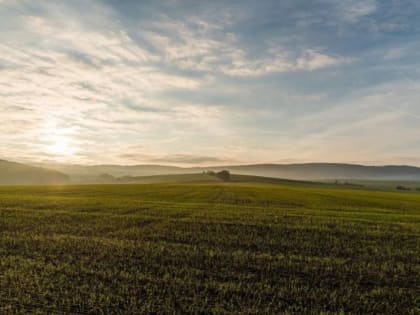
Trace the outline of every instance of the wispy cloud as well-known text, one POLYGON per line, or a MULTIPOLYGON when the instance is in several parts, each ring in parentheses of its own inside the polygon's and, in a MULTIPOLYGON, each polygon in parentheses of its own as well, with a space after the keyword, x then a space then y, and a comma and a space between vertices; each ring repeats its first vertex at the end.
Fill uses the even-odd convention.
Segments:
POLYGON ((180 165, 180 164, 189 165, 199 165, 203 164, 208 165, 213 165, 222 163, 226 163, 227 161, 232 162, 237 162, 230 159, 204 156, 200 156, 185 154, 175 154, 171 155, 157 158, 152 158, 150 161, 154 163, 175 164, 180 165))
POLYGON ((419 75, 417 31, 419 27, 418 3, 408 0, 405 6, 399 1, 350 0, 282 1, 205 2, 185 1, 147 3, 139 1, 116 2, 107 0, 43 2, 0 0, 0 88, 0 144, 4 157, 28 160, 54 160, 79 163, 137 163, 208 164, 236 161, 246 162, 292 160, 357 160, 357 151, 366 160, 390 161, 394 158, 420 155, 420 145, 416 139, 419 114, 417 107, 419 75))
POLYGON ((344 0, 340 1, 329 1, 334 4, 337 11, 340 17, 345 21, 355 23, 359 21, 360 19, 370 15, 377 10, 377 0, 344 0))
POLYGON ((221 32, 223 26, 192 18, 187 22, 163 22, 152 23, 153 32, 146 32, 145 38, 155 49, 161 53, 163 61, 169 65, 183 69, 210 72, 214 74, 220 73, 235 76, 258 76, 275 73, 298 71, 310 71, 344 63, 351 60, 340 56, 327 55, 317 48, 309 48, 296 52, 288 51, 286 47, 268 47, 266 52, 258 56, 252 56, 245 47, 241 46, 240 40, 232 33, 221 32))

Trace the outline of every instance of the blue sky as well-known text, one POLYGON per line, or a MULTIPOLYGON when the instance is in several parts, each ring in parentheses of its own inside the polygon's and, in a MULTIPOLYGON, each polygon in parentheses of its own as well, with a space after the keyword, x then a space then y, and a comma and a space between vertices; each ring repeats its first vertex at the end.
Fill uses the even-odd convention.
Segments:
POLYGON ((420 164, 420 2, 413 0, 377 0, 191 1, 77 0, 61 1, 0 0, 0 134, 1 158, 32 162, 49 161, 89 164, 108 163, 131 164, 153 163, 181 165, 199 165, 266 162, 279 163, 322 161, 376 164, 420 164))

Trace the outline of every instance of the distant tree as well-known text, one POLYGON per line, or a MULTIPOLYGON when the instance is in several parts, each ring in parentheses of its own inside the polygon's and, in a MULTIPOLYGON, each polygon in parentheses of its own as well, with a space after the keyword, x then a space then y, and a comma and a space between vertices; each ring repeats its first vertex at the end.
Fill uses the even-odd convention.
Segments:
POLYGON ((230 181, 231 177, 230 172, 226 170, 222 170, 222 171, 216 173, 215 175, 219 178, 224 181, 230 181))
POLYGON ((397 190, 408 191, 412 190, 411 189, 407 187, 399 185, 399 186, 396 187, 397 190))

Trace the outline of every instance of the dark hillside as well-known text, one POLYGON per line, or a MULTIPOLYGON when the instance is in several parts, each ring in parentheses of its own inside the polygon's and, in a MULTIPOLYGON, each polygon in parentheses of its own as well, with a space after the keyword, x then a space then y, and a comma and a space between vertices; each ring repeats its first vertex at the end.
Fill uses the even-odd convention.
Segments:
POLYGON ((52 184, 63 184, 69 182, 69 177, 66 175, 60 172, 43 168, 30 166, 19 163, 11 162, 3 160, 0 160, 0 184, 3 185, 34 185, 41 184, 39 185, 52 184))

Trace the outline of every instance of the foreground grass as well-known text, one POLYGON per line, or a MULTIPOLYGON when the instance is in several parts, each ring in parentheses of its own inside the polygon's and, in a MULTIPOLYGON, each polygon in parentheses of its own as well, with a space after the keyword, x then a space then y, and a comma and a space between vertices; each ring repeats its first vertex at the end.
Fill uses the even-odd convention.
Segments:
POLYGON ((202 184, 111 185, 44 187, 0 187, 0 314, 126 314, 155 313, 278 314, 334 314, 338 313, 415 314, 420 313, 420 196, 415 194, 283 185, 240 183, 231 184, 208 183, 202 184))

